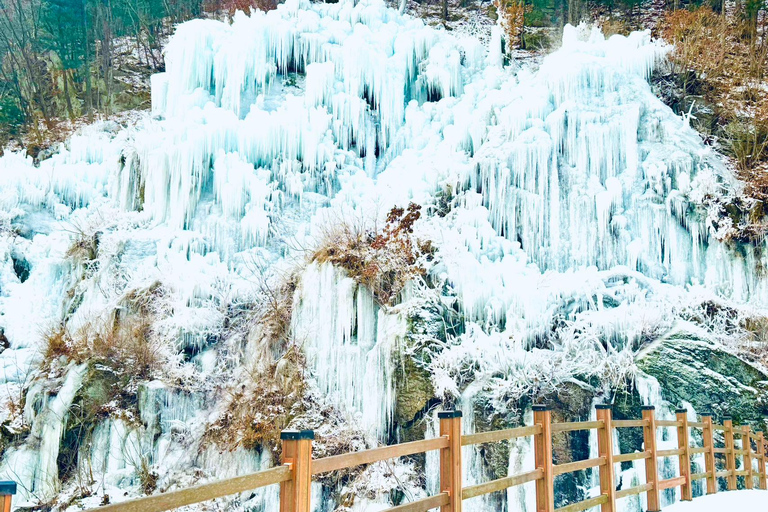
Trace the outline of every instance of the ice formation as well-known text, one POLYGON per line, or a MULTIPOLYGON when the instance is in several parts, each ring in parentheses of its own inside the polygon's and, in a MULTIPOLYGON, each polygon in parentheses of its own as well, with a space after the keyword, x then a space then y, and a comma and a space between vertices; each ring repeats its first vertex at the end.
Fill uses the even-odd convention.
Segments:
MULTIPOLYGON (((254 279, 296 266, 333 222, 381 223, 391 208, 414 202, 426 208, 415 235, 432 241, 437 250, 428 270, 431 287, 415 286, 399 305, 382 308, 366 288, 327 262, 304 265, 293 301, 291 329, 303 348, 316 387, 376 440, 391 436, 395 401, 393 354, 403 348, 413 308, 430 298, 461 315, 466 328, 447 343, 430 368, 436 392, 470 407, 480 393, 500 412, 544 381, 556 384, 578 375, 624 380, 643 336, 669 327, 680 309, 709 298, 757 309, 766 307, 768 283, 754 269, 762 253, 750 245, 735 249, 715 238, 704 198, 735 193, 740 185, 692 129, 654 96, 646 78, 668 48, 645 31, 607 39, 598 31, 566 26, 562 48, 545 58, 538 70, 502 65, 498 30, 488 50, 473 38, 452 35, 384 6, 381 0, 321 4, 289 0, 272 12, 236 15, 232 24, 200 19, 180 25, 166 49, 167 71, 152 77, 152 113, 130 128, 104 122, 84 129, 57 154, 37 165, 18 153, 0 157, 0 324, 11 346, 0 354, 5 403, 17 403, 39 362, 43 331, 59 324, 73 330, 111 315, 130 292, 163 283, 167 307, 154 328, 177 349, 180 373, 202 384, 221 366, 216 339, 225 331, 226 307, 255 297, 254 279), (97 237, 99 254, 92 263, 75 262, 70 248, 77 237, 97 237), (455 371, 471 364, 475 369, 469 387, 455 371)), ((200 436, 217 405, 204 387, 181 391, 168 382, 152 381, 140 390, 140 425, 110 418, 97 426, 88 456, 102 492, 117 488, 137 491, 137 457, 148 462, 167 485, 184 483, 194 467, 218 477, 265 467, 268 457, 246 451, 225 453, 201 448, 200 436)), ((82 370, 72 365, 56 394, 28 392, 22 419, 3 409, 4 420, 32 425, 28 440, 4 453, 0 476, 21 481, 22 500, 47 499, 61 490, 56 468, 61 434, 82 370)), ((530 510, 530 489, 522 488, 507 495, 508 510, 530 510)), ((519 470, 531 461, 530 447, 522 443, 511 450, 509 468, 519 470)), ((467 449, 469 481, 482 479, 484 462, 467 449)), ((275 497, 271 491, 257 495, 254 508, 272 511, 275 497)), ((663 404, 660 396, 647 396, 646 403, 663 404)))

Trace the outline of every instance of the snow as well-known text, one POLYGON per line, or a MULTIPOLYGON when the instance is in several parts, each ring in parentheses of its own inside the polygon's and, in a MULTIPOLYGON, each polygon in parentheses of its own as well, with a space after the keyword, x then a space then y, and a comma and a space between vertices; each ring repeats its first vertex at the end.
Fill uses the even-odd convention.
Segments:
POLYGON ((768 503, 768 491, 760 490, 739 490, 737 491, 720 492, 714 495, 698 497, 690 502, 681 502, 671 506, 663 508, 665 512, 721 512, 725 510, 738 510, 744 512, 758 512, 766 509, 766 503, 768 503))

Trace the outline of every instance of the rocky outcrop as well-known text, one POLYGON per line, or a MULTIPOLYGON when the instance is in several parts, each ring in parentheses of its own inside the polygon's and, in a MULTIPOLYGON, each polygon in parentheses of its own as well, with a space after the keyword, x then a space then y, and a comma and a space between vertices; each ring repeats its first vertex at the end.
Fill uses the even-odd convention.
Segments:
POLYGON ((651 345, 638 358, 638 367, 647 374, 657 379, 661 386, 664 398, 672 404, 690 403, 698 412, 712 410, 717 416, 730 415, 736 424, 750 424, 757 428, 764 428, 763 422, 768 410, 765 398, 768 387, 768 376, 764 372, 718 345, 691 331, 682 328, 675 330, 651 345))

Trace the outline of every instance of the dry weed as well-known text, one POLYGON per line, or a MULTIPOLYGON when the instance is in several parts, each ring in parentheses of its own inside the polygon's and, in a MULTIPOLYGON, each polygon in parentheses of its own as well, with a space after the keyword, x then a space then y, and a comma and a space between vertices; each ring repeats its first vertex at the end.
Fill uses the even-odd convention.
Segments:
POLYGON ((425 274, 425 270, 418 262, 422 256, 430 257, 433 250, 431 242, 415 240, 413 236, 413 225, 421 216, 421 206, 411 203, 406 209, 395 207, 389 212, 386 224, 383 229, 377 232, 362 229, 347 223, 341 223, 327 233, 310 260, 321 263, 330 262, 340 268, 344 268, 352 278, 369 289, 381 305, 392 305, 408 281, 417 276, 425 274))

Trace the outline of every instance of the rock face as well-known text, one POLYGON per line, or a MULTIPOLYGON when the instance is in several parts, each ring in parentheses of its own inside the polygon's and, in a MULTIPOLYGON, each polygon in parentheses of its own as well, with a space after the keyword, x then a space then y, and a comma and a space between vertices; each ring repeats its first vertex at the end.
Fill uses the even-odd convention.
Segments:
POLYGON ((683 329, 678 329, 651 345, 638 360, 638 366, 647 374, 657 379, 661 386, 664 398, 672 404, 690 403, 698 412, 710 410, 718 416, 731 415, 735 423, 748 424, 762 428, 768 408, 763 398, 768 388, 768 376, 754 366, 698 335, 683 329))

